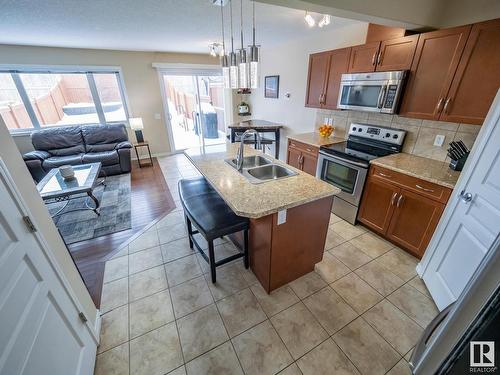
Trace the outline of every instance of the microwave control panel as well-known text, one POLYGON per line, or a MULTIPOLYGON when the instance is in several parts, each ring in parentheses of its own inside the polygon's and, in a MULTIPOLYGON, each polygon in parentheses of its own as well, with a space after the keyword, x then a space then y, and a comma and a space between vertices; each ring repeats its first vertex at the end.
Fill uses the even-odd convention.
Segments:
POLYGON ((389 85, 387 91, 386 98, 384 104, 384 108, 389 108, 389 109, 393 107, 397 92, 398 86, 396 85, 389 85))

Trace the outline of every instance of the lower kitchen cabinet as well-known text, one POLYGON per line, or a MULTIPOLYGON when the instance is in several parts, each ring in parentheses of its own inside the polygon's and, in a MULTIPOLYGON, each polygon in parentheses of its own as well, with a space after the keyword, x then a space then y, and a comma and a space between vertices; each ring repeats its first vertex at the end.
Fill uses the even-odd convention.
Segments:
POLYGON ((315 176, 316 172, 318 157, 319 148, 313 146, 293 140, 289 139, 288 143, 287 156, 287 163, 292 166, 298 169, 315 176))
POLYGON ((450 189, 425 181, 379 167, 372 166, 365 187, 358 216, 358 220, 371 229, 415 256, 421 258, 433 234, 445 207, 447 201, 451 193, 450 189))

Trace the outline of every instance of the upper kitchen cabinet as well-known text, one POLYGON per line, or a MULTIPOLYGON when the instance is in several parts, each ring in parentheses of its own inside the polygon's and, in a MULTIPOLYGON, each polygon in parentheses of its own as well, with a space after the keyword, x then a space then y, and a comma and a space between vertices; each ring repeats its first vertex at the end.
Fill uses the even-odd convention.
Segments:
POLYGON ((398 38, 408 35, 409 31, 403 28, 392 27, 371 23, 369 23, 365 42, 367 43, 380 41, 398 38))
POLYGON ((460 61, 461 56, 471 29, 470 25, 420 34, 416 51, 410 71, 410 75, 399 115, 425 119, 438 120, 446 105, 447 94, 460 61))
POLYGON ((500 85, 500 19, 474 24, 471 31, 446 100, 447 104, 446 109, 441 112, 440 120, 482 125, 484 119, 500 85))
POLYGON ((321 108, 323 102, 323 98, 326 86, 326 82, 330 58, 330 54, 328 50, 327 52, 316 53, 310 55, 309 60, 308 82, 306 100, 306 106, 310 107, 321 108))
POLYGON ((376 65, 376 71, 410 70, 415 53, 419 35, 412 35, 404 37, 382 41, 378 55, 376 65))
POLYGON ((351 73, 372 72, 375 71, 377 58, 380 46, 380 42, 377 41, 361 45, 354 46, 351 48, 351 52, 349 61, 348 72, 351 73))
POLYGON ((309 107, 331 109, 336 109, 341 77, 342 73, 347 72, 350 52, 351 48, 340 49, 313 54, 310 55, 309 62, 309 67, 307 93, 305 106, 309 107))

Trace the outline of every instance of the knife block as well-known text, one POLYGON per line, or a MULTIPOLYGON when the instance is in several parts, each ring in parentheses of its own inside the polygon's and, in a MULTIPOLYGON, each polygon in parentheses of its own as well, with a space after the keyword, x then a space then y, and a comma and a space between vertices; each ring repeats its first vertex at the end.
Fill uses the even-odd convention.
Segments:
POLYGON ((457 171, 462 171, 464 165, 466 161, 469 154, 469 152, 467 152, 464 156, 459 159, 455 160, 453 159, 452 158, 449 165, 450 169, 457 171))

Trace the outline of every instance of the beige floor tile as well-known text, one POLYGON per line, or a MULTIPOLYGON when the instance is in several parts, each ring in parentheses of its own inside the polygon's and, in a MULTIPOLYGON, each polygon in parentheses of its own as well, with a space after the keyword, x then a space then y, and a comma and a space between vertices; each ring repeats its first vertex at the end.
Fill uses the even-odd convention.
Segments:
POLYGON ((183 364, 183 360, 182 353, 175 323, 173 322, 166 325, 130 341, 130 366, 131 374, 143 375, 162 374, 168 373, 172 370, 177 368, 183 364))
POLYGON ((350 240, 366 232, 366 229, 359 225, 353 225, 347 222, 342 220, 331 225, 330 228, 335 232, 346 240, 350 240))
POLYGON ((101 302, 100 309, 101 313, 105 313, 117 307, 124 305, 128 303, 128 278, 123 278, 104 284, 103 286, 101 296, 101 302))
POLYGON ((406 284, 386 298, 421 326, 421 327, 425 328, 437 314, 438 310, 433 301, 409 285, 406 284))
POLYGON ((329 250, 329 252, 345 264, 345 265, 352 270, 356 269, 372 260, 373 259, 350 243, 346 242, 342 244, 329 250))
POLYGON ((331 284, 331 287, 354 309, 357 313, 361 314, 376 304, 384 298, 380 294, 353 272, 347 275, 331 284))
POLYGON ((185 375, 187 374, 185 366, 182 366, 168 373, 167 375, 185 375))
POLYGON ((129 274, 137 273, 145 270, 151 268, 161 265, 163 262, 161 254, 160 246, 155 247, 131 254, 128 256, 129 260, 129 274))
POLYGON ((355 273, 381 294, 386 296, 394 291, 399 287, 404 284, 404 280, 403 280, 397 276, 375 261, 366 264, 356 270, 355 273))
POLYGON ((213 298, 210 292, 207 284, 203 276, 197 278, 171 288, 170 290, 175 316, 177 319, 199 309, 212 303, 213 302, 213 298))
POLYGON ((169 291, 165 290, 156 294, 151 295, 133 302, 129 305, 130 319, 130 334, 131 338, 139 336, 147 332, 155 329, 174 320, 174 316, 169 291))
POLYGON ((328 285, 323 280, 317 273, 313 271, 289 283, 289 285, 300 299, 303 299, 308 296, 323 288, 328 285))
POLYGON ((394 248, 388 252, 377 259, 377 261, 385 267, 404 280, 407 281, 411 279, 417 275, 416 271, 416 267, 418 263, 418 259, 414 257, 402 250, 397 248, 394 248))
POLYGON ((230 337, 233 337, 258 324, 267 319, 266 315, 260 306, 257 300, 249 288, 244 290, 217 302, 218 308, 227 330, 230 337))
POLYGON ((253 293, 259 302, 262 308, 269 318, 270 317, 298 302, 299 300, 291 288, 287 285, 286 285, 275 290, 268 294, 260 284, 256 284, 251 287, 253 293))
POLYGON ((284 369, 293 362, 292 358, 273 327, 270 322, 267 320, 232 339, 233 344, 241 364, 246 375, 253 375, 274 374, 284 369))
POLYGON ((297 362, 303 375, 329 375, 333 374, 338 375, 360 374, 347 357, 339 348, 332 339, 328 339, 301 358, 297 362))
POLYGON ((308 297, 304 301, 304 303, 330 335, 333 334, 357 317, 358 315, 332 288, 327 287, 308 297))
POLYGON ((237 374, 244 375, 233 348, 230 342, 227 342, 186 364, 187 372, 188 375, 239 375, 237 374))
POLYGON ((124 247, 110 258, 110 259, 114 259, 128 255, 128 246, 124 246, 124 247))
POLYGON ((384 374, 390 369, 399 361, 400 357, 396 351, 367 323, 360 317, 359 317, 334 335, 333 338, 335 342, 342 350, 361 373, 373 375, 384 374))
POLYGON ((387 371, 387 375, 411 375, 411 371, 407 362, 405 359, 401 359, 388 373, 387 371))
POLYGON ((103 315, 102 316, 100 338, 100 344, 98 348, 98 354, 119 345, 129 340, 128 317, 128 306, 126 305, 115 309, 103 315))
POLYGON ((158 229, 158 233, 159 239, 160 244, 164 244, 182 238, 187 237, 187 230, 184 222, 180 222, 175 224, 164 227, 158 229))
POLYGON ((190 249, 189 244, 188 238, 186 237, 181 239, 172 241, 165 244, 161 245, 161 250, 164 264, 190 255, 196 254, 194 250, 190 249))
POLYGON ((409 362, 414 349, 415 348, 413 348, 409 350, 404 357, 405 360, 409 362))
POLYGON ((330 254, 329 252, 324 252, 322 261, 316 264, 315 267, 316 272, 328 283, 331 283, 349 273, 350 269, 344 264, 339 260, 330 254))
POLYGON ((127 342, 123 344, 105 352, 101 354, 97 355, 96 360, 94 375, 129 375, 129 343, 127 342))
POLYGON ((250 268, 246 269, 245 268, 243 262, 243 261, 239 262, 235 262, 236 267, 240 272, 246 281, 249 286, 259 283, 258 279, 250 268))
POLYGON ((276 330, 294 359, 296 360, 322 342, 328 338, 328 333, 324 330, 311 313, 301 301, 291 307, 273 316, 270 320, 276 330))
POLYGON ((331 212, 329 223, 330 225, 337 222, 342 221, 343 219, 332 213, 331 212))
POLYGON ((432 299, 432 297, 425 284, 423 280, 417 275, 408 282, 408 284, 412 286, 420 292, 428 297, 432 299))
POLYGON ((302 373, 296 363, 295 362, 293 363, 285 369, 279 372, 278 374, 281 375, 302 375, 302 373))
POLYGON ((118 279, 123 278, 128 276, 129 261, 128 257, 122 257, 110 260, 105 263, 105 268, 103 280, 104 283, 110 282, 118 279))
POLYGON ((331 226, 330 226, 328 231, 327 234, 325 245, 325 250, 328 250, 341 244, 347 241, 344 237, 342 237, 333 230, 331 226))
POLYGON ((172 212, 163 217, 156 225, 158 229, 177 224, 185 222, 184 221, 184 215, 182 211, 175 211, 177 212, 172 212))
POLYGON ((376 235, 370 232, 368 232, 350 240, 349 242, 368 255, 373 258, 375 258, 389 251, 389 250, 395 246, 376 235))
POLYGON ((216 271, 216 284, 212 283, 210 274, 205 274, 205 278, 215 300, 219 300, 236 292, 247 288, 248 284, 239 270, 236 266, 231 264, 223 267, 218 267, 216 271))
POLYGON ((365 313, 363 317, 373 328, 403 356, 415 345, 423 332, 422 328, 393 305, 385 299, 365 313))
POLYGON ((161 291, 168 288, 168 287, 164 266, 158 266, 129 276, 128 280, 129 284, 129 295, 130 301, 133 301, 161 291))
POLYGON ((141 235, 136 239, 129 244, 129 254, 135 253, 135 252, 143 250, 154 247, 159 245, 159 240, 157 232, 154 230, 146 232, 141 235))
POLYGON ((215 305, 212 304, 182 318, 176 321, 179 331, 179 335, 185 361, 188 362, 200 355, 216 347, 229 339, 225 329, 221 318, 215 305))
POLYGON ((201 275, 202 275, 202 271, 197 260, 195 255, 191 255, 174 261, 166 264, 165 267, 168 283, 170 287, 177 285, 201 275))

